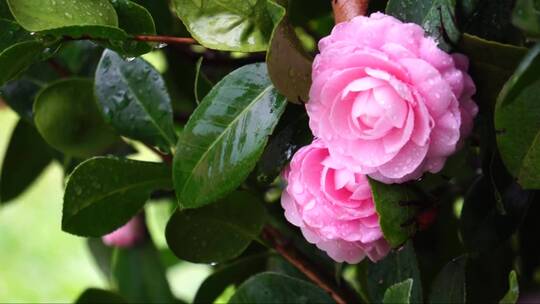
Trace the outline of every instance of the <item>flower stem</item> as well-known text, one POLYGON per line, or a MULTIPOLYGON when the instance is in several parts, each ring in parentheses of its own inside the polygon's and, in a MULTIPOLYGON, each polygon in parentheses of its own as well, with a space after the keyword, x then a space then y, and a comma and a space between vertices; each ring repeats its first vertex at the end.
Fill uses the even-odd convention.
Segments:
POLYGON ((347 21, 357 16, 362 15, 366 15, 368 8, 369 0, 332 0, 332 7, 333 7, 335 23, 337 24, 341 22, 347 21))
POLYGON ((170 44, 198 44, 196 40, 192 38, 184 37, 165 36, 153 35, 136 35, 132 37, 133 40, 149 42, 154 42, 170 44))

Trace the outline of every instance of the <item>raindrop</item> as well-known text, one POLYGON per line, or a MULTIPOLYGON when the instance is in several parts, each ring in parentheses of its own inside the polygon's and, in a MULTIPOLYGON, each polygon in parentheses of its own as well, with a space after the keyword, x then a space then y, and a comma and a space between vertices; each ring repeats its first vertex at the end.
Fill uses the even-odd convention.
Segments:
POLYGON ((135 60, 137 58, 135 57, 128 57, 127 56, 126 61, 131 62, 135 60))

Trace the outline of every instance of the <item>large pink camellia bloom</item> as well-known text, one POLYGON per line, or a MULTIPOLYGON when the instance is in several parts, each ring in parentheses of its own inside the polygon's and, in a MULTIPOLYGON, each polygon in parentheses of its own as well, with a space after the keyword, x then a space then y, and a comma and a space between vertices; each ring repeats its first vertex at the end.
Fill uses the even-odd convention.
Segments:
POLYGON ((130 248, 135 246, 145 239, 147 235, 146 227, 144 221, 144 217, 141 215, 137 215, 124 225, 111 233, 106 235, 102 237, 102 240, 106 245, 111 246, 125 248, 130 248))
POLYGON ((302 148, 294 156, 288 169, 284 170, 284 177, 288 184, 282 195, 282 203, 287 220, 300 228, 305 238, 322 250, 326 251, 329 256, 339 262, 357 263, 367 256, 373 261, 379 260, 389 252, 390 248, 383 236, 379 223, 379 219, 375 209, 370 186, 366 176, 351 171, 345 166, 335 161, 329 154, 328 150, 320 140, 316 140, 310 145, 302 148))
POLYGON ((329 148, 332 156, 357 172, 366 174, 385 183, 402 182, 418 178, 426 171, 435 173, 441 170, 447 157, 454 153, 461 140, 470 133, 477 107, 470 97, 475 93, 475 85, 467 73, 468 65, 467 57, 458 54, 450 55, 438 48, 436 42, 425 34, 420 25, 405 23, 381 13, 375 13, 368 17, 360 16, 335 26, 330 36, 323 38, 319 43, 320 52, 315 59, 313 66, 313 80, 307 110, 310 117, 310 126, 315 136, 323 140, 329 148))

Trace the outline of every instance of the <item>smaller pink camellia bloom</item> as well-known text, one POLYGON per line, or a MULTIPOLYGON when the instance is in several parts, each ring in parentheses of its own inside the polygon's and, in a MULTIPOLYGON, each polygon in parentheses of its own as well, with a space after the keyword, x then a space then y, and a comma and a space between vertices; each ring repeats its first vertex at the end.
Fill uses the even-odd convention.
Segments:
POLYGON ((469 62, 465 56, 458 54, 450 55, 438 48, 437 44, 418 24, 404 23, 393 17, 380 13, 374 13, 370 17, 358 16, 349 21, 337 24, 330 35, 319 42, 320 53, 316 56, 313 66, 313 82, 310 92, 310 99, 306 106, 310 119, 310 126, 315 136, 323 140, 330 150, 331 155, 356 171, 386 183, 400 183, 418 178, 425 172, 435 173, 441 170, 448 156, 454 153, 464 139, 471 131, 478 108, 471 98, 475 93, 475 86, 467 71, 469 62))
POLYGON ((320 140, 315 140, 312 144, 302 148, 294 155, 288 169, 284 170, 284 177, 288 184, 282 195, 281 201, 287 220, 300 228, 305 238, 322 250, 326 251, 329 256, 337 262, 358 263, 367 256, 373 261, 378 261, 388 253, 390 248, 382 233, 372 197, 371 189, 366 176, 350 171, 348 167, 339 163, 329 155, 329 151, 320 140))
POLYGON ((143 216, 137 215, 128 222, 128 223, 111 233, 102 237, 103 242, 108 246, 112 246, 125 248, 129 248, 134 246, 138 244, 145 239, 146 235, 146 229, 143 216))

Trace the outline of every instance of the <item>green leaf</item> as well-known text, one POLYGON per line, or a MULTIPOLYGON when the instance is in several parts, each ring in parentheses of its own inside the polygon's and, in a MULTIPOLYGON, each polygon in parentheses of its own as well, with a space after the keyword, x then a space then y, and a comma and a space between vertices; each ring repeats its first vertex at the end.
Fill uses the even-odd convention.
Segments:
POLYGON ((387 304, 393 304, 397 303, 404 304, 409 304, 410 302, 413 283, 413 279, 410 278, 398 283, 391 286, 385 291, 382 303, 387 304))
POLYGON ((197 61, 195 68, 195 72, 194 93, 195 99, 197 104, 200 104, 201 100, 206 96, 211 89, 213 85, 208 79, 202 72, 201 70, 204 57, 201 56, 197 61))
POLYGON ((0 182, 0 203, 5 203, 15 198, 24 192, 37 178, 52 160, 50 149, 33 126, 21 120, 17 124, 12 134, 8 148, 3 161, 0 182))
POLYGON ((252 277, 240 286, 229 302, 230 303, 296 303, 335 303, 329 295, 321 289, 311 283, 276 273, 266 272, 252 277))
POLYGON ((497 100, 495 115, 495 127, 497 131, 497 142, 501 156, 507 168, 525 189, 540 189, 540 104, 536 101, 540 91, 540 44, 537 44, 525 57, 510 80, 506 83, 497 100))
POLYGON ((111 128, 106 124, 98 110, 93 94, 93 84, 91 80, 79 78, 70 78, 55 82, 42 89, 38 94, 34 106, 34 118, 37 129, 47 143, 56 149, 69 155, 80 157, 87 157, 102 153, 118 139, 111 128))
POLYGON ((517 0, 513 12, 512 19, 512 23, 519 28, 526 32, 529 36, 540 37, 540 3, 535 0, 517 0))
POLYGON ((239 186, 253 169, 265 146, 269 135, 271 134, 286 106, 286 99, 279 95, 271 83, 264 64, 251 64, 238 69, 227 76, 215 86, 192 115, 179 138, 174 160, 173 175, 177 197, 182 208, 196 208, 213 202, 239 186))
POLYGON ((137 3, 143 6, 149 11, 153 18, 155 22, 156 28, 158 33, 167 35, 171 34, 175 31, 176 27, 175 18, 169 6, 169 0, 133 0, 137 3))
POLYGON ((181 259, 197 263, 217 263, 232 259, 241 254, 253 240, 257 239, 265 221, 265 210, 257 197, 246 192, 234 192, 220 202, 198 209, 178 211, 171 217, 166 229, 166 237, 170 249, 181 259))
MULTIPOLYGON (((150 13, 142 6, 132 1, 126 0, 115 0, 111 2, 115 9, 118 16, 119 27, 127 33, 131 35, 145 35, 143 34, 155 35, 156 33, 154 22, 150 13)), ((127 41, 115 41, 111 42, 115 49, 122 52, 122 54, 129 56, 138 56, 142 54, 150 52, 153 48, 149 43, 129 40, 127 41)))
POLYGON ((2 87, 0 87, 0 95, 3 99, 22 119, 31 124, 34 124, 33 113, 33 106, 36 94, 42 87, 34 81, 26 79, 21 79, 15 81, 9 82, 2 87))
POLYGON ((309 99, 309 91, 311 83, 312 58, 303 48, 295 32, 293 27, 289 22, 286 16, 279 24, 274 32, 267 55, 266 61, 268 65, 268 72, 272 81, 279 92, 286 96, 289 101, 297 103, 306 103, 309 99))
POLYGON ((27 69, 34 63, 47 59, 53 55, 57 48, 56 46, 47 47, 40 42, 34 40, 30 40, 17 43, 3 50, 0 54, 0 65, 2 68, 2 73, 0 73, 0 86, 4 84, 8 81, 14 79, 27 69))
POLYGON ((449 262, 436 277, 433 283, 430 295, 430 303, 466 303, 466 268, 467 256, 462 256, 449 262))
POLYGON ((503 298, 498 302, 501 304, 515 304, 517 301, 519 297, 519 288, 516 271, 512 270, 509 274, 509 279, 508 277, 509 284, 509 288, 507 292, 503 298))
POLYGON ((117 248, 113 260, 112 270, 114 279, 119 292, 123 296, 131 303, 171 303, 175 302, 167 280, 165 269, 160 260, 160 256, 154 245, 150 240, 141 245, 131 248, 117 248))
POLYGON ((13 20, 13 17, 9 9, 9 7, 6 0, 0 0, 0 19, 13 20))
POLYGON ((107 26, 114 27, 118 26, 118 18, 112 5, 106 0, 78 0, 68 1, 56 0, 52 1, 46 0, 7 0, 12 13, 16 21, 24 28, 29 31, 35 32, 55 29, 73 26, 107 26))
POLYGON ((389 287, 395 284, 410 278, 413 280, 410 302, 415 303, 422 303, 422 284, 420 278, 420 274, 414 249, 412 242, 410 240, 403 248, 392 252, 382 260, 376 263, 372 263, 368 264, 368 291, 372 302, 379 303, 383 300, 384 294, 389 287))
POLYGON ((153 190, 170 188, 170 168, 163 164, 104 157, 96 157, 81 163, 69 177, 65 191, 62 221, 62 230, 76 235, 98 237, 111 232, 120 227, 139 212, 153 190))
POLYGON ((233 284, 238 285, 247 279, 253 274, 264 271, 265 263, 269 255, 266 252, 234 261, 229 264, 222 266, 206 279, 200 286, 197 292, 193 303, 197 304, 214 303, 216 299, 220 296, 227 287, 233 284))
POLYGON ((439 47, 449 52, 452 47, 460 39, 460 33, 455 22, 455 0, 389 0, 386 9, 387 14, 392 15, 405 22, 412 22, 418 24, 423 27, 426 32, 438 42, 439 47))
POLYGON ((417 228, 411 220, 417 215, 417 208, 406 203, 419 200, 418 195, 410 188, 406 185, 400 184, 385 184, 369 179, 376 210, 379 216, 379 222, 385 238, 393 248, 400 246, 416 232, 417 228))
POLYGON ((10 20, 0 19, 0 27, 3 31, 0 31, 0 53, 10 46, 19 42, 28 40, 32 40, 32 36, 26 31, 22 28, 16 23, 10 20))
POLYGON ((271 0, 224 0, 214 1, 174 0, 177 15, 182 21, 188 30, 197 41, 206 47, 219 50, 249 52, 266 51, 273 31, 285 13, 285 9, 271 0))
POLYGON ((84 291, 75 302, 77 304, 116 304, 116 303, 120 304, 127 303, 126 300, 119 295, 110 291, 101 289, 93 288, 89 288, 84 291))
POLYGON ((142 59, 138 58, 130 62, 123 59, 115 52, 106 49, 96 70, 95 83, 95 90, 99 107, 106 121, 110 123, 120 134, 131 138, 138 139, 167 150, 177 142, 173 124, 171 101, 161 75, 148 63, 142 59))

